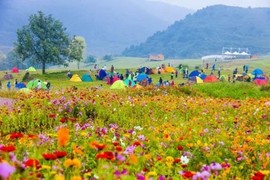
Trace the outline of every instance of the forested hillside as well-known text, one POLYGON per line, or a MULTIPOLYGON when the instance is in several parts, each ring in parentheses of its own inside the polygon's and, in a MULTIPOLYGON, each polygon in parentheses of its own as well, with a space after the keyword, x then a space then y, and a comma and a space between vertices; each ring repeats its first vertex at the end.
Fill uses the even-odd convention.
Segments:
POLYGON ((192 15, 188 15, 185 19, 176 22, 165 30, 157 32, 146 40, 145 42, 138 45, 127 48, 123 53, 123 55, 130 56, 144 57, 150 55, 148 54, 162 53, 167 57, 176 58, 174 57, 187 58, 197 58, 205 55, 214 54, 221 54, 222 47, 245 48, 249 48, 251 54, 266 54, 270 52, 270 8, 247 8, 233 7, 221 5, 207 7, 198 11, 192 15))

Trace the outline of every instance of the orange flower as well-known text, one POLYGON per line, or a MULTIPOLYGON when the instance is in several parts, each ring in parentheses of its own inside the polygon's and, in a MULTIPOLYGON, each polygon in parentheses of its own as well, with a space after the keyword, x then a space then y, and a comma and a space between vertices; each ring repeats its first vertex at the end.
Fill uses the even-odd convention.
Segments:
POLYGON ((93 149, 101 150, 105 148, 106 146, 106 144, 102 144, 95 141, 94 141, 89 144, 90 148, 95 148, 93 149))
POLYGON ((68 143, 70 138, 69 135, 69 129, 65 128, 60 128, 57 133, 58 137, 58 142, 59 146, 66 146, 68 143))

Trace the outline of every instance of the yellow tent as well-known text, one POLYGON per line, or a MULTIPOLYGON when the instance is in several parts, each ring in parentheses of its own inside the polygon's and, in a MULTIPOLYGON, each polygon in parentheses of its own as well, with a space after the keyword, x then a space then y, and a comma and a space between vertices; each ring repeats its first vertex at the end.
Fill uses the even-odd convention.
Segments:
POLYGON ((203 83, 203 81, 200 77, 196 76, 196 83, 198 84, 203 83))
POLYGON ((82 82, 82 81, 78 74, 74 74, 70 80, 70 81, 75 82, 82 82))
POLYGON ((165 67, 165 71, 171 73, 171 72, 175 72, 175 69, 172 67, 165 67))

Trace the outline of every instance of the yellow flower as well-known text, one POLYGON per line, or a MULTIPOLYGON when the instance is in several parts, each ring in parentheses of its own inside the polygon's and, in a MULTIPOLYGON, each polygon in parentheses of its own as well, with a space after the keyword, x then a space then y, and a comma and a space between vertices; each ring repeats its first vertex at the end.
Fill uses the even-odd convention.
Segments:
POLYGON ((166 158, 166 164, 170 169, 174 161, 174 158, 170 156, 169 156, 167 157, 166 158))
POLYGON ((65 177, 62 175, 57 175, 59 174, 55 175, 55 178, 53 179, 58 180, 65 180, 65 177))
POLYGON ((81 180, 83 179, 79 176, 75 176, 71 177, 71 180, 81 180))
POLYGON ((77 168, 75 167, 80 168, 81 167, 81 163, 80 160, 75 158, 76 159, 68 159, 64 162, 64 166, 68 168, 69 167, 74 167, 77 168))
POLYGON ((155 171, 151 171, 147 173, 146 176, 146 180, 150 179, 148 178, 150 177, 157 176, 157 173, 155 171))

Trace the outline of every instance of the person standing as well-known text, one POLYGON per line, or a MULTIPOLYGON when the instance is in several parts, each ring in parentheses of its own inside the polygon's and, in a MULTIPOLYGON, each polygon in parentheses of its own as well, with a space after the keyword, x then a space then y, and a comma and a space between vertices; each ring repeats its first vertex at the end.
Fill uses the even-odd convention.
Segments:
POLYGON ((7 83, 7 89, 10 90, 11 90, 11 82, 9 80, 7 83))

